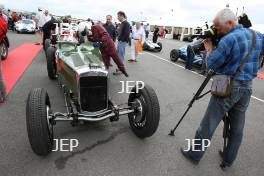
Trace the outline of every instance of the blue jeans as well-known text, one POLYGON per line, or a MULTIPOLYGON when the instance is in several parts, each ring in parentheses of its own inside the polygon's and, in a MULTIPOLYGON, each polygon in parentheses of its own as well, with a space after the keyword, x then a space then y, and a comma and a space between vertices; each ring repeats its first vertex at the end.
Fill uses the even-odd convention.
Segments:
POLYGON ((121 59, 124 64, 125 57, 125 53, 127 44, 127 42, 118 41, 117 48, 119 56, 121 59))
MULTIPOLYGON (((207 139, 211 140, 215 130, 227 112, 230 118, 230 134, 225 155, 224 160, 226 164, 231 165, 236 158, 240 145, 242 141, 244 125, 245 121, 245 113, 249 104, 252 92, 252 81, 233 81, 233 85, 232 89, 231 96, 226 98, 220 98, 213 96, 211 98, 205 114, 201 123, 195 134, 195 139, 207 139)), ((201 151, 202 147, 201 148, 202 140, 197 140, 196 144, 200 145, 195 146, 195 150, 201 150, 199 151, 193 151, 191 150, 187 153, 195 160, 200 160, 202 157, 205 151, 201 151)))

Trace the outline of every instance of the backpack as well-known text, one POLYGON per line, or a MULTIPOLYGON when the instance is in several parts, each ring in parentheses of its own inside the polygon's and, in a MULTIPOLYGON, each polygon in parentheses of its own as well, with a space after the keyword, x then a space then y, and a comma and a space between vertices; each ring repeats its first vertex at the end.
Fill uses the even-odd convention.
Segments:
POLYGON ((3 16, 0 16, 0 40, 6 35, 8 28, 8 23, 4 18, 3 16))

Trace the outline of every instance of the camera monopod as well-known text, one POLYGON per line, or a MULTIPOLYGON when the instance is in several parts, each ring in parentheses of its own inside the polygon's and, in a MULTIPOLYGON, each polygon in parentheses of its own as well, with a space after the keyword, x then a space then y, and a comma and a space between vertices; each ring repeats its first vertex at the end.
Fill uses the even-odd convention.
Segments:
POLYGON ((207 92, 201 95, 201 94, 206 86, 210 80, 211 78, 215 73, 211 68, 208 72, 207 76, 192 99, 188 105, 188 107, 176 125, 170 132, 169 135, 171 136, 175 136, 175 131, 178 127, 188 112, 191 108, 193 104, 195 101, 200 99, 212 91, 207 91, 207 92))

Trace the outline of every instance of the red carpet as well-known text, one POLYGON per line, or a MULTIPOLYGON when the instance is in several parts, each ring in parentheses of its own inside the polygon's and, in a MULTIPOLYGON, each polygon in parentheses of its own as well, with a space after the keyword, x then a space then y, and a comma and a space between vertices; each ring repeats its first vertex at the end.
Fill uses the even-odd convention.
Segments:
POLYGON ((9 94, 19 79, 20 78, 37 55, 42 47, 41 45, 36 45, 28 43, 25 43, 20 46, 16 48, 12 51, 9 54, 7 59, 6 60, 2 62, 2 70, 3 78, 6 84, 7 90, 7 94, 9 94))
POLYGON ((258 74, 257 77, 261 79, 264 79, 264 74, 258 74))

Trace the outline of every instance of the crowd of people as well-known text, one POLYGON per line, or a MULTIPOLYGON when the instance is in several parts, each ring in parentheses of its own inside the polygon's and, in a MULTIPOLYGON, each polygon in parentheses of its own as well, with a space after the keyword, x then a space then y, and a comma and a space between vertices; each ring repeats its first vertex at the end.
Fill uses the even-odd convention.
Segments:
MULTIPOLYGON (((111 51, 108 49, 102 49, 102 53, 106 66, 112 66, 110 59, 111 58, 115 61, 117 61, 116 57, 118 56, 121 62, 118 62, 118 67, 113 74, 118 75, 125 71, 120 70, 120 67, 123 67, 125 59, 127 46, 130 45, 131 47, 131 53, 129 57, 128 61, 134 62, 138 61, 138 54, 142 51, 142 47, 145 41, 149 36, 150 30, 149 24, 143 26, 143 23, 137 22, 132 23, 132 25, 127 21, 127 17, 124 11, 119 11, 117 14, 117 18, 119 23, 115 22, 114 24, 112 15, 106 15, 106 20, 105 24, 100 21, 95 22, 91 19, 75 21, 78 26, 78 30, 77 35, 80 41, 84 41, 84 37, 80 34, 86 29, 90 29, 92 32, 92 26, 96 26, 98 30, 93 30, 95 31, 102 30, 101 26, 106 30, 101 32, 106 32, 110 37, 116 50, 117 50, 118 55, 113 56, 113 53, 108 53, 111 51)), ((37 44, 45 44, 46 39, 50 38, 51 34, 55 27, 55 23, 67 23, 71 24, 72 20, 71 16, 67 16, 67 17, 63 19, 59 19, 55 17, 50 17, 48 10, 44 10, 44 12, 40 9, 38 9, 38 13, 34 19, 36 23, 36 27, 37 31, 36 33, 38 40, 37 44)), ((156 28, 153 37, 153 42, 156 43, 159 35, 159 28, 156 28)), ((108 48, 113 45, 108 41, 104 41, 109 44, 108 48)), ((99 41, 102 42, 98 37, 93 37, 99 41)))

